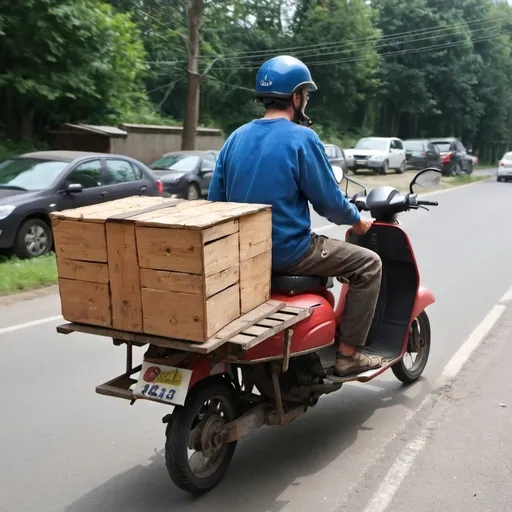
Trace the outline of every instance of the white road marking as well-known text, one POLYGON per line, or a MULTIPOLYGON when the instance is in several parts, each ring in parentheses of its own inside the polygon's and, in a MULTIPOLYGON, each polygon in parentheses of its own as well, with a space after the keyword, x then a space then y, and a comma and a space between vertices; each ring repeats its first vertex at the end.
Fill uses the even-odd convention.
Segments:
POLYGON ((371 501, 365 507, 364 512, 384 512, 389 505, 402 482, 409 472, 417 456, 425 447, 428 435, 428 433, 425 429, 421 434, 409 443, 396 459, 371 501))
POLYGON ((500 303, 507 303, 511 301, 512 301, 512 288, 511 286, 505 294, 504 294, 500 300, 500 303))
POLYGON ((454 378, 474 351, 496 323, 506 308, 504 305, 495 305, 479 325, 475 329, 453 356, 445 367, 440 377, 440 384, 444 384, 445 380, 454 378))
MULTIPOLYGON (((428 429, 423 429, 421 433, 408 444, 397 457, 377 491, 365 508, 363 512, 385 512, 398 490, 401 484, 411 469, 417 456, 425 448, 428 437, 428 429)), ((503 305, 495 305, 479 325, 474 330, 455 354, 445 367, 437 384, 441 385, 448 379, 453 379, 463 367, 467 360, 496 323, 507 308, 503 305)), ((415 412, 422 408, 422 404, 415 412)))
POLYGON ((61 320, 64 318, 60 315, 56 316, 48 317, 41 319, 32 321, 3 328, 0 328, 0 335, 35 326, 55 321, 61 320))

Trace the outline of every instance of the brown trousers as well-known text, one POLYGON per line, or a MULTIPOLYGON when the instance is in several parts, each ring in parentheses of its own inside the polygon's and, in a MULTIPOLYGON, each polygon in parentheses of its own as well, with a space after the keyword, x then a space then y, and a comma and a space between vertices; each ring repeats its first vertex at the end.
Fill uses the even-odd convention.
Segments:
POLYGON ((382 264, 379 256, 371 250, 343 241, 333 239, 313 233, 312 243, 305 255, 292 265, 279 272, 291 275, 315 275, 325 277, 336 277, 343 283, 349 283, 349 289, 339 334, 341 342, 358 347, 365 345, 375 310, 381 283, 382 264))

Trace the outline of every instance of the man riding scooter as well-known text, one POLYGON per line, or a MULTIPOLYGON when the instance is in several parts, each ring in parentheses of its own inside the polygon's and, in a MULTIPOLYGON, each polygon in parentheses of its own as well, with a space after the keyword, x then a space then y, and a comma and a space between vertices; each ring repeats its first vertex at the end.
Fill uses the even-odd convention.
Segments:
POLYGON ((256 73, 256 96, 266 109, 265 117, 245 124, 232 133, 221 150, 209 189, 208 200, 268 204, 272 205, 272 257, 273 273, 333 277, 349 283, 342 323, 337 337, 338 349, 334 373, 338 376, 345 376, 380 367, 382 358, 365 353, 364 348, 376 305, 381 281, 381 261, 377 254, 365 248, 312 233, 308 201, 317 213, 337 225, 351 225, 356 234, 363 236, 371 226, 372 221, 361 218, 356 207, 348 202, 340 190, 322 144, 316 133, 309 127, 312 123, 305 113, 309 93, 317 89, 307 65, 292 56, 279 56, 266 61, 256 73))

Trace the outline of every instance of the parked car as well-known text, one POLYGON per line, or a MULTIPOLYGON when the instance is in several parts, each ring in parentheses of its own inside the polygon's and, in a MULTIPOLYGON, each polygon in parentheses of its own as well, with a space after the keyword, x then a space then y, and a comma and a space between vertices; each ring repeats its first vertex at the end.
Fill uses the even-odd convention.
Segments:
POLYGON ((497 181, 501 182, 502 181, 512 181, 512 152, 506 152, 502 158, 499 162, 497 173, 497 181))
POLYGON ((324 144, 325 151, 328 159, 332 166, 338 166, 342 169, 344 173, 348 173, 349 167, 353 166, 354 162, 354 158, 347 158, 346 154, 343 149, 336 145, 332 144, 324 144))
POLYGON ((164 155, 153 162, 150 167, 153 171, 163 182, 164 195, 180 197, 192 200, 207 196, 208 191, 216 164, 219 151, 187 151, 171 152, 164 155))
POLYGON ((354 158, 354 163, 351 169, 356 175, 359 169, 370 169, 377 173, 386 174, 388 169, 393 169, 400 174, 406 171, 406 155, 403 143, 400 139, 392 137, 387 138, 381 137, 366 137, 360 139, 354 147, 346 151, 346 156, 354 158))
POLYGON ((435 139, 430 139, 430 142, 437 146, 441 154, 442 172, 447 175, 454 176, 462 174, 464 172, 468 174, 473 173, 473 159, 470 153, 466 149, 460 140, 453 138, 437 138, 435 139))
POLYGON ((421 139, 410 139, 403 142, 406 153, 407 169, 421 170, 428 167, 432 167, 442 170, 441 155, 437 146, 427 140, 421 139))
POLYGON ((50 251, 53 247, 53 239, 49 216, 50 212, 74 208, 137 195, 162 195, 162 184, 149 168, 140 162, 129 157, 110 154, 67 151, 43 151, 23 155, 0 162, 0 249, 10 251, 20 258, 30 258, 40 256, 50 251))

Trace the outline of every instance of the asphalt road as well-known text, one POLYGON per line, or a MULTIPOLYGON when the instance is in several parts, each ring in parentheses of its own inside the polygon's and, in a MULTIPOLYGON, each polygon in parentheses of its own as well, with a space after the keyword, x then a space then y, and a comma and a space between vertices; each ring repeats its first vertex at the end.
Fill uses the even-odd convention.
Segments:
MULTIPOLYGON (((97 395, 94 387, 123 372, 123 349, 112 346, 110 340, 77 334, 62 336, 54 332, 59 320, 24 327, 17 324, 60 315, 58 296, 51 295, 0 307, 0 388, 1 418, 0 512, 156 512, 172 510, 202 512, 257 512, 346 511, 363 512, 447 510, 509 510, 501 505, 503 496, 482 492, 482 508, 453 507, 457 494, 446 480, 454 477, 449 453, 477 445, 482 436, 477 423, 496 425, 493 415, 511 410, 486 408, 475 399, 471 404, 476 412, 466 418, 454 408, 450 417, 437 411, 447 399, 439 380, 448 362, 465 347, 475 329, 512 285, 510 220, 512 216, 512 184, 488 181, 438 194, 440 207, 404 214, 401 218, 415 248, 423 283, 432 289, 438 300, 430 309, 433 338, 432 354, 422 380, 410 388, 403 388, 390 372, 367 385, 347 385, 339 392, 324 398, 305 415, 286 427, 264 428, 239 443, 230 469, 221 486, 199 500, 177 490, 167 476, 163 458, 164 428, 160 420, 167 411, 161 404, 137 403, 131 408, 127 402, 97 395), (435 416, 446 437, 428 450, 418 450, 397 467, 411 468, 411 472, 393 473, 398 455, 435 416), (438 471, 431 466, 434 449, 440 452, 438 471), (427 466, 426 476, 414 470, 427 466)), ((477 389, 485 382, 486 370, 510 362, 510 348, 500 337, 504 360, 481 362, 480 348, 458 378, 467 378, 473 366, 480 368, 481 378, 469 383, 477 389)), ((479 467, 499 471, 492 463, 504 443, 491 436, 492 451, 477 447, 476 457, 489 457, 489 465, 479 467)), ((343 238, 345 229, 328 227, 326 220, 313 216, 314 228, 330 237, 343 238)), ((507 377, 504 367, 492 380, 492 394, 507 377)), ((472 458, 470 452, 457 461, 457 470, 467 473, 464 461, 472 458)), ((481 346, 492 352, 494 337, 481 346)), ((509 433, 502 422, 496 437, 509 433)))

